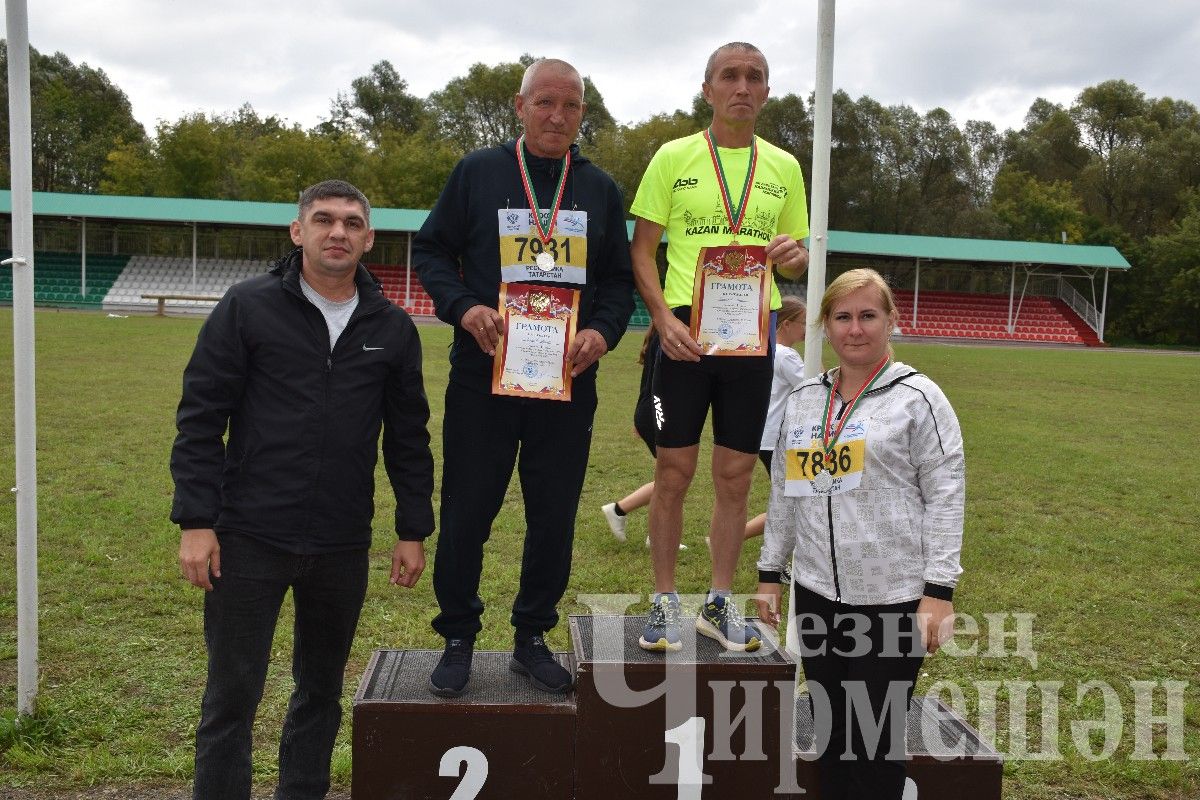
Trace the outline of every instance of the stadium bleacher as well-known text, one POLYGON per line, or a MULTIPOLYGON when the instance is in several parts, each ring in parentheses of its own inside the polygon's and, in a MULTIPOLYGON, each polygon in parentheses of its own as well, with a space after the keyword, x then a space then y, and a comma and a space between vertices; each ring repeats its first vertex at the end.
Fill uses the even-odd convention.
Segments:
MULTIPOLYGON (((82 292, 82 262, 80 253, 36 252, 34 258, 34 302, 38 305, 51 305, 69 307, 99 307, 113 283, 122 272, 128 260, 129 256, 89 255, 87 260, 86 293, 82 292)), ((12 273, 9 268, 0 269, 0 302, 11 302, 13 297, 12 273)), ((12 252, 2 249, 0 257, 8 258, 12 252)))
POLYGON ((409 277, 410 267, 400 265, 368 264, 368 268, 379 280, 383 287, 384 293, 389 300, 405 309, 411 316, 435 316, 434 303, 420 282, 414 271, 409 277))
POLYGON ((898 289, 895 293, 899 314, 900 328, 905 335, 984 340, 1042 342, 1091 346, 1101 346, 1098 336, 1061 301, 1056 298, 1028 295, 1021 301, 1018 314, 1017 301, 1012 305, 1016 323, 1012 332, 1008 331, 1009 299, 1008 295, 986 295, 922 290, 917 298, 917 318, 913 325, 913 291, 898 289))
MULTIPOLYGON (((157 308, 157 300, 143 299, 142 294, 173 294, 222 295, 232 284, 267 270, 267 262, 256 260, 218 259, 197 259, 194 284, 191 258, 156 256, 135 256, 128 259, 128 264, 111 286, 103 301, 103 309, 110 311, 145 311, 157 308)), ((208 314, 214 303, 195 300, 167 300, 168 308, 173 313, 208 314)))

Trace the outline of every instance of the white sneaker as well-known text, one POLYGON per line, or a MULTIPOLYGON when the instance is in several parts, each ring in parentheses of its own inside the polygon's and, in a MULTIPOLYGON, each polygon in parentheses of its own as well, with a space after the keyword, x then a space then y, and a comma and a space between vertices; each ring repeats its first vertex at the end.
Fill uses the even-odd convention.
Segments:
MULTIPOLYGON (((689 549, 687 545, 681 542, 679 545, 679 550, 684 550, 689 549)), ((645 540, 645 545, 648 549, 650 546, 650 538, 648 534, 645 540)))
POLYGON ((611 532, 616 539, 621 542, 626 542, 626 517, 616 514, 616 502, 601 506, 601 510, 605 517, 611 532))

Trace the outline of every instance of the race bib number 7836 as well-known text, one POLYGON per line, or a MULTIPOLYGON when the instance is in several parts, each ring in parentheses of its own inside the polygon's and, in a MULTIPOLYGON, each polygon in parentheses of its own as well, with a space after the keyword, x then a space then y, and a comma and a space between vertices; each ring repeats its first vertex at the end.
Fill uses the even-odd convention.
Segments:
POLYGON ((866 422, 852 420, 845 428, 831 451, 827 454, 821 442, 821 423, 813 422, 792 428, 787 435, 785 457, 785 496, 822 496, 842 493, 860 487, 865 460, 866 422), (821 491, 817 475, 828 472, 833 482, 826 491, 821 491))

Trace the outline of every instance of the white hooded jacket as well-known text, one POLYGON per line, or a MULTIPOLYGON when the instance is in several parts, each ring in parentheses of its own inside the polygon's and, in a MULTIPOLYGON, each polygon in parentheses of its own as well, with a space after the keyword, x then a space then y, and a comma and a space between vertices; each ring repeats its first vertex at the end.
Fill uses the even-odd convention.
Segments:
MULTIPOLYGON (((829 599, 853 605, 894 604, 928 595, 950 600, 961 570, 959 559, 963 531, 965 496, 965 466, 962 436, 958 421, 945 395, 933 381, 899 361, 890 365, 860 400, 846 426, 864 440, 859 486, 826 494, 807 487, 808 496, 787 496, 785 452, 789 446, 807 446, 823 421, 832 380, 829 371, 805 382, 789 395, 772 466, 772 486, 767 523, 758 567, 762 581, 777 582, 780 569, 794 556, 792 576, 800 585, 829 599)), ((835 420, 845 411, 845 403, 834 395, 835 420)), ((794 474, 792 486, 815 486, 794 474)))

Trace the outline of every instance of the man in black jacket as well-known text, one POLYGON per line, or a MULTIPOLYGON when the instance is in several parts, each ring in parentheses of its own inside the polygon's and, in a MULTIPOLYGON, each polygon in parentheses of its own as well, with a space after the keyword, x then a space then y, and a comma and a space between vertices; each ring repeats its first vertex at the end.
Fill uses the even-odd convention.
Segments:
POLYGON ((389 303, 360 259, 373 243, 369 203, 359 190, 343 181, 324 181, 303 191, 290 233, 297 249, 274 264, 270 272, 232 286, 203 326, 184 376, 171 464, 175 490, 171 519, 182 528, 179 562, 187 580, 205 590, 204 623, 209 673, 196 738, 195 799, 249 798, 251 782, 251 726, 262 695, 274 629, 283 597, 290 587, 295 607, 293 674, 295 682, 279 746, 279 798, 323 798, 328 791, 331 753, 340 721, 344 669, 366 591, 376 462, 382 428, 384 463, 397 501, 391 583, 412 588, 424 568, 423 540, 432 533, 432 467, 418 333, 405 312, 389 303))
POLYGON ((455 697, 465 690, 484 603, 478 595, 484 547, 516 464, 521 481, 526 527, 520 586, 511 611, 516 640, 511 669, 528 676, 535 687, 552 692, 567 692, 573 679, 553 658, 541 637, 559 621, 556 607, 566 588, 570 569, 575 517, 587 463, 596 398, 596 362, 621 339, 633 309, 631 269, 622 200, 613 180, 579 153, 574 143, 585 109, 582 77, 569 63, 545 58, 528 67, 514 105, 525 132, 520 140, 473 152, 458 163, 413 245, 413 262, 423 284, 434 300, 439 318, 455 327, 445 405, 441 526, 434 565, 434 587, 441 611, 432 625, 446 640, 445 650, 429 681, 433 693, 455 697), (497 306, 502 281, 567 287, 579 291, 578 331, 566 353, 573 378, 570 402, 490 394, 494 358, 504 323, 497 306))

